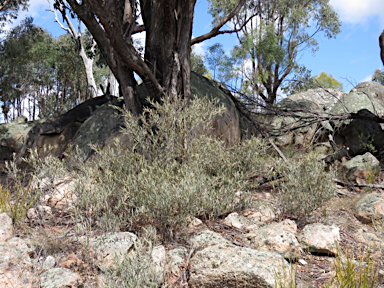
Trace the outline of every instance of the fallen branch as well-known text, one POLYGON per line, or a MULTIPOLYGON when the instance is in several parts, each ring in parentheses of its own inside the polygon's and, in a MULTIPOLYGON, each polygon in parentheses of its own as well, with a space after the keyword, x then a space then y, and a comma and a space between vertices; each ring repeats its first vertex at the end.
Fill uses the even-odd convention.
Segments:
POLYGON ((361 184, 349 182, 343 181, 336 178, 331 178, 331 180, 337 183, 344 184, 342 185, 347 185, 357 187, 368 187, 373 188, 384 189, 384 185, 372 184, 361 184))

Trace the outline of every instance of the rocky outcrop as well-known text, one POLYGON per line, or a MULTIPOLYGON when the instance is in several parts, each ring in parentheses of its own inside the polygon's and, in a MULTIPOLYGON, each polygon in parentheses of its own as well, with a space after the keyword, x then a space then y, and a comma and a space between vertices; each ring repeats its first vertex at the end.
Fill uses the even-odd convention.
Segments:
POLYGON ((356 119, 344 121, 332 121, 331 124, 336 128, 335 142, 341 146, 345 146, 349 147, 351 156, 363 153, 367 151, 380 153, 384 146, 384 133, 381 124, 374 121, 369 120, 369 118, 374 119, 376 118, 371 116, 384 117, 384 86, 377 82, 364 82, 359 84, 347 94, 328 111, 333 114, 350 113, 359 113, 367 119, 356 119))
POLYGON ((110 95, 106 95, 94 98, 93 98, 84 102, 60 116, 49 119, 46 121, 33 127, 28 133, 24 143, 18 155, 19 158, 27 155, 29 149, 36 149, 39 155, 45 155, 49 153, 56 156, 60 156, 72 142, 79 128, 87 118, 89 118, 96 109, 102 105, 114 99, 114 97, 110 95), (49 148, 49 152, 45 150, 49 148))

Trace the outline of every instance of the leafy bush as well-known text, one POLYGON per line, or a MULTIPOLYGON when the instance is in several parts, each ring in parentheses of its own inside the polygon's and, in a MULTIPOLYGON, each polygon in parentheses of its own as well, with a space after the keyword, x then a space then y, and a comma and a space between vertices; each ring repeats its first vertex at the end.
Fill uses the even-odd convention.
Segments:
POLYGON ((75 175, 78 179, 78 204, 77 215, 83 222, 88 221, 88 225, 96 225, 104 230, 114 230, 125 229, 129 226, 151 224, 166 238, 172 238, 179 229, 192 217, 199 217, 203 219, 213 218, 238 209, 245 203, 241 200, 234 202, 234 196, 237 191, 244 191, 246 187, 245 173, 249 170, 265 164, 260 158, 265 148, 262 142, 256 139, 250 140, 234 148, 226 148, 222 141, 208 136, 211 120, 223 111, 207 99, 187 101, 182 99, 163 99, 163 104, 153 103, 153 109, 146 109, 142 116, 138 119, 126 113, 125 133, 130 142, 129 148, 123 151, 117 139, 115 144, 116 148, 97 150, 97 155, 87 167, 79 168, 82 172, 75 175))
POLYGON ((324 163, 319 161, 315 154, 308 154, 298 163, 296 163, 289 167, 284 167, 282 174, 284 178, 279 188, 279 199, 284 210, 289 214, 300 219, 304 219, 313 211, 320 207, 334 195, 335 187, 328 172, 325 172, 324 167, 324 163))

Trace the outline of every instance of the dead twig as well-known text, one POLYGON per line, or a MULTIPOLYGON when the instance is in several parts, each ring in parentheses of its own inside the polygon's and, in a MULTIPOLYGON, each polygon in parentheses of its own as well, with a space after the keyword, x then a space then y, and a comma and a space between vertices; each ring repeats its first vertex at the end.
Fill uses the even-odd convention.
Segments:
POLYGON ((360 184, 348 182, 340 180, 336 178, 331 178, 331 180, 337 183, 344 184, 342 185, 347 185, 355 187, 367 187, 380 189, 384 189, 384 185, 372 184, 360 184))

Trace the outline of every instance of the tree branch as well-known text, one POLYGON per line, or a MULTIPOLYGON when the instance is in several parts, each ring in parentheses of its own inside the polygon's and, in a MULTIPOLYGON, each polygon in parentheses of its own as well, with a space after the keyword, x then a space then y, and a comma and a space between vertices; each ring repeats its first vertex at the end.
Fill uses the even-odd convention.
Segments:
POLYGON ((379 38, 380 52, 382 54, 380 54, 382 62, 383 62, 383 66, 384 64, 384 29, 379 38))
POLYGON ((246 0, 240 0, 239 3, 235 9, 225 17, 218 23, 215 25, 211 31, 205 34, 198 37, 192 39, 191 41, 191 45, 193 45, 214 37, 220 34, 237 32, 241 30, 241 26, 237 31, 237 29, 233 30, 227 30, 232 32, 219 31, 226 23, 232 19, 235 15, 239 13, 240 9, 245 5, 246 0))

